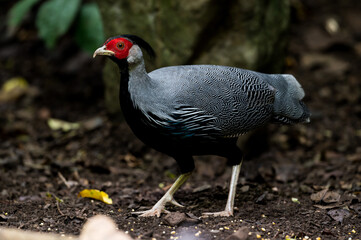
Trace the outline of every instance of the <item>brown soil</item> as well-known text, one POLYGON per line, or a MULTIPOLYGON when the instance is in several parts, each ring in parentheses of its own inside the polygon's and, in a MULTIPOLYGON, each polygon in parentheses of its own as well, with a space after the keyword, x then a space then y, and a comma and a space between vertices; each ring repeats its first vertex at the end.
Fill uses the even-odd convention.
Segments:
MULTIPOLYGON (((307 95, 305 99, 313 114, 311 124, 288 127, 271 125, 254 137, 242 168, 235 203, 235 216, 228 218, 199 218, 202 212, 223 210, 227 197, 230 169, 223 159, 211 156, 196 158, 196 169, 189 182, 176 193, 175 197, 185 208, 168 206, 168 210, 186 213, 186 220, 172 227, 169 218, 178 217, 174 215, 143 219, 131 213, 153 205, 162 195, 179 173, 174 160, 147 147, 134 137, 129 128, 116 117, 106 115, 102 93, 101 70, 104 60, 91 58, 80 53, 69 36, 63 37, 54 52, 46 50, 36 35, 33 24, 29 19, 12 38, 1 37, 0 56, 0 84, 15 76, 23 76, 31 87, 13 100, 0 104, 0 226, 46 232, 78 234, 85 221, 93 215, 102 214, 109 216, 116 221, 118 228, 129 233, 133 238, 150 239, 225 239, 243 226, 251 234, 248 239, 285 239, 287 235, 296 239, 309 238, 336 239, 361 239, 361 48, 361 1, 309 1, 295 1, 292 9, 293 17, 287 63, 287 72, 294 74, 302 84, 307 95), (72 122, 87 121, 86 127, 68 132, 50 130, 47 124, 48 117, 61 119, 72 122), (105 191, 113 200, 113 205, 107 205, 99 201, 76 197, 86 187, 105 191), (259 135, 267 135, 267 145, 260 150, 259 135), (68 188, 59 175, 65 176, 68 188)), ((1 28, 4 33, 4 13, 1 28)), ((11 3, 1 10, 3 14, 11 3)))

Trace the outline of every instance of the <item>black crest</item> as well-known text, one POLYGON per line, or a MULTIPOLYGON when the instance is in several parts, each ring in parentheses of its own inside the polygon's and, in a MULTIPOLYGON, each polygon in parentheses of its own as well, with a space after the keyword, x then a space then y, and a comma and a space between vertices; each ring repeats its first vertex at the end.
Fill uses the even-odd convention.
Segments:
MULTIPOLYGON (((128 34, 124 34, 117 37, 119 37, 127 38, 128 39, 139 46, 140 47, 145 50, 152 59, 154 59, 156 55, 153 49, 150 45, 150 44, 146 42, 146 41, 139 37, 135 35, 128 34)), ((117 38, 116 36, 115 38, 117 38)))

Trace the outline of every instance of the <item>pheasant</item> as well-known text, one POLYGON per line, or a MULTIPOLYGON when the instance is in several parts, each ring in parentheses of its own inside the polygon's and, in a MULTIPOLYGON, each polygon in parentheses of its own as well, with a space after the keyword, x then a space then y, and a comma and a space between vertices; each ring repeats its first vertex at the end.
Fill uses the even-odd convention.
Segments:
POLYGON ((257 128, 269 122, 283 124, 305 123, 310 121, 310 112, 302 100, 305 94, 300 84, 292 75, 284 74, 266 74, 234 67, 211 65, 189 65, 164 67, 147 73, 141 48, 151 56, 155 56, 154 51, 150 45, 138 36, 126 34, 110 38, 103 45, 95 51, 93 57, 100 55, 105 55, 118 65, 121 77, 119 95, 120 105, 126 121, 136 136, 147 145, 174 158, 179 166, 181 174, 161 199, 149 210, 138 212, 142 217, 155 216, 160 216, 162 212, 168 212, 165 208, 166 202, 182 207, 173 197, 175 192, 186 182, 195 166, 193 156, 202 155, 218 155, 226 158, 232 169, 228 199, 224 211, 204 214, 215 216, 232 216, 237 183, 241 166, 242 152, 237 146, 237 140, 240 135, 257 128))

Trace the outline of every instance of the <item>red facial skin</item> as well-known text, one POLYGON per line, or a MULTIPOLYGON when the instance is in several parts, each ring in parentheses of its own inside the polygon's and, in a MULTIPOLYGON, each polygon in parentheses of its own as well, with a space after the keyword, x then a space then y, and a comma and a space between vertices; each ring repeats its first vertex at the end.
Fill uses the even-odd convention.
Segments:
POLYGON ((106 50, 109 50, 114 52, 115 53, 114 57, 121 59, 127 58, 130 48, 134 45, 130 41, 124 38, 115 38, 117 39, 108 40, 103 44, 106 46, 106 50))

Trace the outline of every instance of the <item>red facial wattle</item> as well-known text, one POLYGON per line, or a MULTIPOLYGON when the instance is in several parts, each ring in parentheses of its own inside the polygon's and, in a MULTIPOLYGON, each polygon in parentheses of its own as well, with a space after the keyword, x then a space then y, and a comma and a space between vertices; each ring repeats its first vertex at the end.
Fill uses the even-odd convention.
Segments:
POLYGON ((106 50, 109 50, 114 52, 114 57, 115 57, 119 59, 123 59, 127 57, 129 53, 129 51, 133 44, 128 40, 124 38, 117 38, 106 42, 104 45, 106 46, 106 50))

